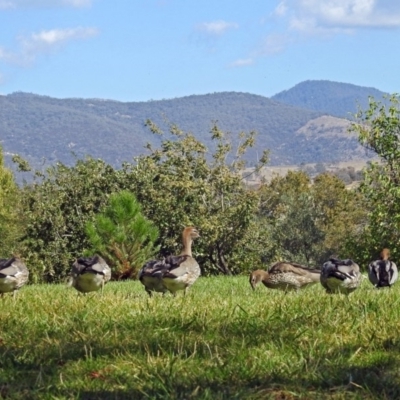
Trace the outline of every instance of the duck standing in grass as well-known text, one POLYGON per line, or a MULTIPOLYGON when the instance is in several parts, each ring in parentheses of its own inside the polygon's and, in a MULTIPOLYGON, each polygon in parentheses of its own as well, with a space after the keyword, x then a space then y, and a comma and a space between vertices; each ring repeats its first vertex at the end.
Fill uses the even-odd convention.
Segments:
POLYGON ((80 257, 72 264, 71 281, 71 285, 80 292, 87 293, 101 289, 103 293, 104 286, 111 278, 111 270, 103 258, 97 255, 90 257, 80 257))
POLYGON ((268 271, 260 270, 253 271, 250 275, 250 284, 254 291, 256 287, 261 281, 266 287, 273 289, 277 289, 285 291, 292 290, 299 290, 305 287, 319 282, 321 272, 317 269, 311 269, 299 264, 291 262, 277 262, 270 267, 268 271))
POLYGON ((0 294, 3 296, 4 293, 13 292, 13 296, 15 299, 16 291, 24 285, 28 280, 29 276, 29 272, 25 264, 19 257, 13 257, 9 259, 0 259, 0 294))
POLYGON ((321 283, 328 293, 338 293, 349 294, 358 288, 362 281, 362 275, 359 266, 353 260, 349 259, 341 260, 333 257, 324 263, 321 272, 321 283))
POLYGON ((187 260, 188 256, 186 255, 181 256, 169 256, 160 260, 151 260, 146 262, 138 274, 138 278, 144 286, 147 293, 151 296, 153 292, 160 292, 164 294, 169 290, 164 286, 163 279, 164 274, 180 266, 180 264, 187 260))
POLYGON ((180 255, 174 256, 169 256, 161 260, 152 260, 146 263, 139 272, 138 277, 141 282, 145 287, 146 292, 151 296, 151 292, 160 292, 165 293, 168 289, 174 296, 178 290, 184 290, 186 295, 188 289, 197 279, 201 273, 199 265, 193 257, 191 248, 193 240, 200 237, 198 230, 191 226, 184 228, 182 235, 183 249, 180 255))
POLYGON ((381 251, 380 257, 381 256, 380 260, 377 260, 370 263, 368 267, 368 276, 370 281, 374 286, 378 288, 385 287, 390 287, 397 281, 398 277, 398 269, 395 263, 389 260, 390 254, 389 249, 385 248, 381 251))

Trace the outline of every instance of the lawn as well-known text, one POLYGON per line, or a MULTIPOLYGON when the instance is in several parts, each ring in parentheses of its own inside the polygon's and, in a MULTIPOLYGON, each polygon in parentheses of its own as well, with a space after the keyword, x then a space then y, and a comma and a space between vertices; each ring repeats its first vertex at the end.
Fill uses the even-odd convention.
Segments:
POLYGON ((298 293, 285 293, 260 287, 253 293, 246 277, 227 277, 200 278, 185 298, 181 292, 177 297, 157 295, 150 299, 139 282, 112 282, 106 285, 103 296, 99 292, 84 296, 64 285, 30 285, 22 288, 14 302, 11 294, 0 299, 0 397, 15 399, 264 399, 400 399, 400 283, 391 289, 376 290, 366 279, 358 290, 349 296, 326 294, 319 284, 298 293))

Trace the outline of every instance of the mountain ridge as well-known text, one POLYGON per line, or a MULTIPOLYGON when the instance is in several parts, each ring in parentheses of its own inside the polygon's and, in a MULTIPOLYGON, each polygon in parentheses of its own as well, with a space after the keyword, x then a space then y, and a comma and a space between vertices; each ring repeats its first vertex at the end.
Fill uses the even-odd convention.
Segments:
POLYGON ((355 85, 323 81, 305 81, 270 98, 245 92, 220 92, 201 95, 193 95, 167 100, 151 100, 144 102, 121 102, 116 100, 75 98, 59 99, 48 96, 19 92, 0 97, 0 137, 5 154, 19 154, 35 167, 60 162, 70 165, 77 159, 89 155, 95 158, 100 158, 116 167, 138 155, 144 154, 147 142, 157 147, 162 139, 157 135, 153 135, 144 124, 148 118, 168 132, 168 122, 178 125, 180 129, 190 132, 212 149, 210 130, 214 123, 234 137, 241 131, 258 131, 256 147, 249 151, 246 158, 250 164, 254 163, 263 149, 271 149, 271 165, 283 165, 318 162, 344 161, 353 158, 368 158, 355 137, 344 133, 342 120, 335 125, 335 119, 329 122, 336 133, 341 129, 341 134, 327 135, 326 120, 323 128, 317 119, 323 116, 344 117, 338 113, 337 104, 348 98, 354 107, 359 97, 364 101, 367 93, 384 93, 355 85))

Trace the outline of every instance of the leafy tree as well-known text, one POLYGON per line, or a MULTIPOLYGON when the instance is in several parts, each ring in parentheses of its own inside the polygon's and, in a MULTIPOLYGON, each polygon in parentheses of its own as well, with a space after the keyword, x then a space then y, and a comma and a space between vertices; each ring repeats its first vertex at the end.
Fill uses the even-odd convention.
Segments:
POLYGON ((19 205, 19 190, 14 180, 14 177, 12 171, 5 167, 2 147, 0 145, 0 256, 5 258, 9 257, 11 253, 19 251, 18 239, 21 235, 23 231, 23 223, 20 217, 21 212, 19 205))
POLYGON ((336 254, 342 258, 351 257, 356 258, 357 256, 354 245, 358 240, 360 233, 365 227, 367 223, 367 215, 363 196, 355 189, 348 189, 343 181, 338 177, 331 173, 324 173, 317 176, 314 180, 313 184, 310 188, 318 214, 318 225, 324 236, 324 240, 317 261, 321 264, 329 255, 336 254))
POLYGON ((290 171, 286 176, 274 178, 269 184, 265 184, 261 189, 261 195, 260 218, 270 231, 272 244, 268 262, 278 259, 288 259, 314 266, 322 264, 331 254, 335 253, 341 256, 348 256, 355 237, 365 222, 365 216, 360 197, 356 192, 347 189, 342 181, 334 175, 326 173, 317 176, 312 183, 304 171, 290 171))
POLYGON ((323 233, 317 224, 318 212, 315 206, 310 190, 310 179, 305 171, 289 171, 287 175, 283 177, 276 177, 268 184, 264 185, 261 189, 261 196, 262 200, 260 210, 260 216, 271 232, 271 237, 275 244, 275 258, 293 260, 310 265, 314 263, 318 252, 318 248, 324 237, 323 233))
POLYGON ((66 276, 70 270, 71 263, 76 257, 81 255, 89 246, 84 226, 106 205, 109 195, 120 190, 120 178, 118 172, 102 161, 89 158, 78 160, 75 166, 69 167, 59 163, 49 168, 46 175, 32 184, 25 186, 23 192, 24 213, 26 218, 26 232, 23 238, 24 253, 29 263, 33 279, 38 281, 43 280, 49 282, 58 281, 66 276))
POLYGON ((93 251, 100 254, 108 263, 112 269, 114 277, 118 278, 126 278, 136 274, 138 270, 144 263, 154 255, 156 249, 154 243, 158 237, 158 230, 153 224, 143 216, 140 205, 132 194, 127 191, 122 191, 110 196, 108 204, 102 212, 96 215, 94 221, 89 221, 86 226, 86 232, 93 251))
POLYGON ((395 259, 400 257, 399 239, 400 235, 400 104, 398 96, 392 95, 389 105, 378 102, 371 98, 368 111, 360 111, 357 115, 358 121, 352 125, 351 130, 357 133, 361 144, 368 150, 374 152, 379 158, 379 162, 370 162, 364 173, 364 179, 360 186, 360 191, 366 199, 368 210, 368 225, 363 232, 363 244, 359 254, 360 259, 367 262, 383 247, 388 247, 392 250, 392 254, 395 259))
MULTIPOLYGON (((241 175, 244 165, 242 157, 249 147, 254 145, 255 136, 253 132, 239 135, 240 143, 234 148, 232 140, 215 125, 211 129, 211 137, 216 150, 212 153, 190 133, 185 133, 173 124, 170 128, 171 138, 162 140, 161 146, 158 150, 148 146, 150 154, 137 157, 135 165, 124 165, 131 178, 131 188, 142 205, 144 214, 155 223, 160 232, 161 254, 176 253, 180 244, 181 231, 184 225, 195 225, 200 229, 201 237, 195 244, 195 254, 203 269, 203 273, 217 273, 229 274, 240 272, 248 257, 238 245, 252 227, 259 200, 258 193, 245 187, 241 175)), ((147 121, 154 134, 162 134, 155 125, 147 121)), ((267 162, 266 153, 259 162, 258 169, 267 162)))

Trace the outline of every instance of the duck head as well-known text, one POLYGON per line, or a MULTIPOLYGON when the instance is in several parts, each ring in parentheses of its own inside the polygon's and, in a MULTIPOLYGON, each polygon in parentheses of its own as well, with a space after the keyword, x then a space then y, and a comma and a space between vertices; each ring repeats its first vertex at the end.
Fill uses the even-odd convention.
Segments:
POLYGON ((249 281, 251 286, 253 290, 255 290, 257 285, 260 283, 265 275, 265 271, 260 270, 256 270, 252 272, 251 271, 249 281))
POLYGON ((183 237, 184 239, 188 237, 190 237, 192 240, 200 237, 199 231, 194 227, 192 226, 188 226, 187 228, 186 226, 183 232, 183 237))
POLYGON ((390 250, 387 248, 385 248, 381 251, 380 256, 382 260, 388 260, 390 256, 390 250))

